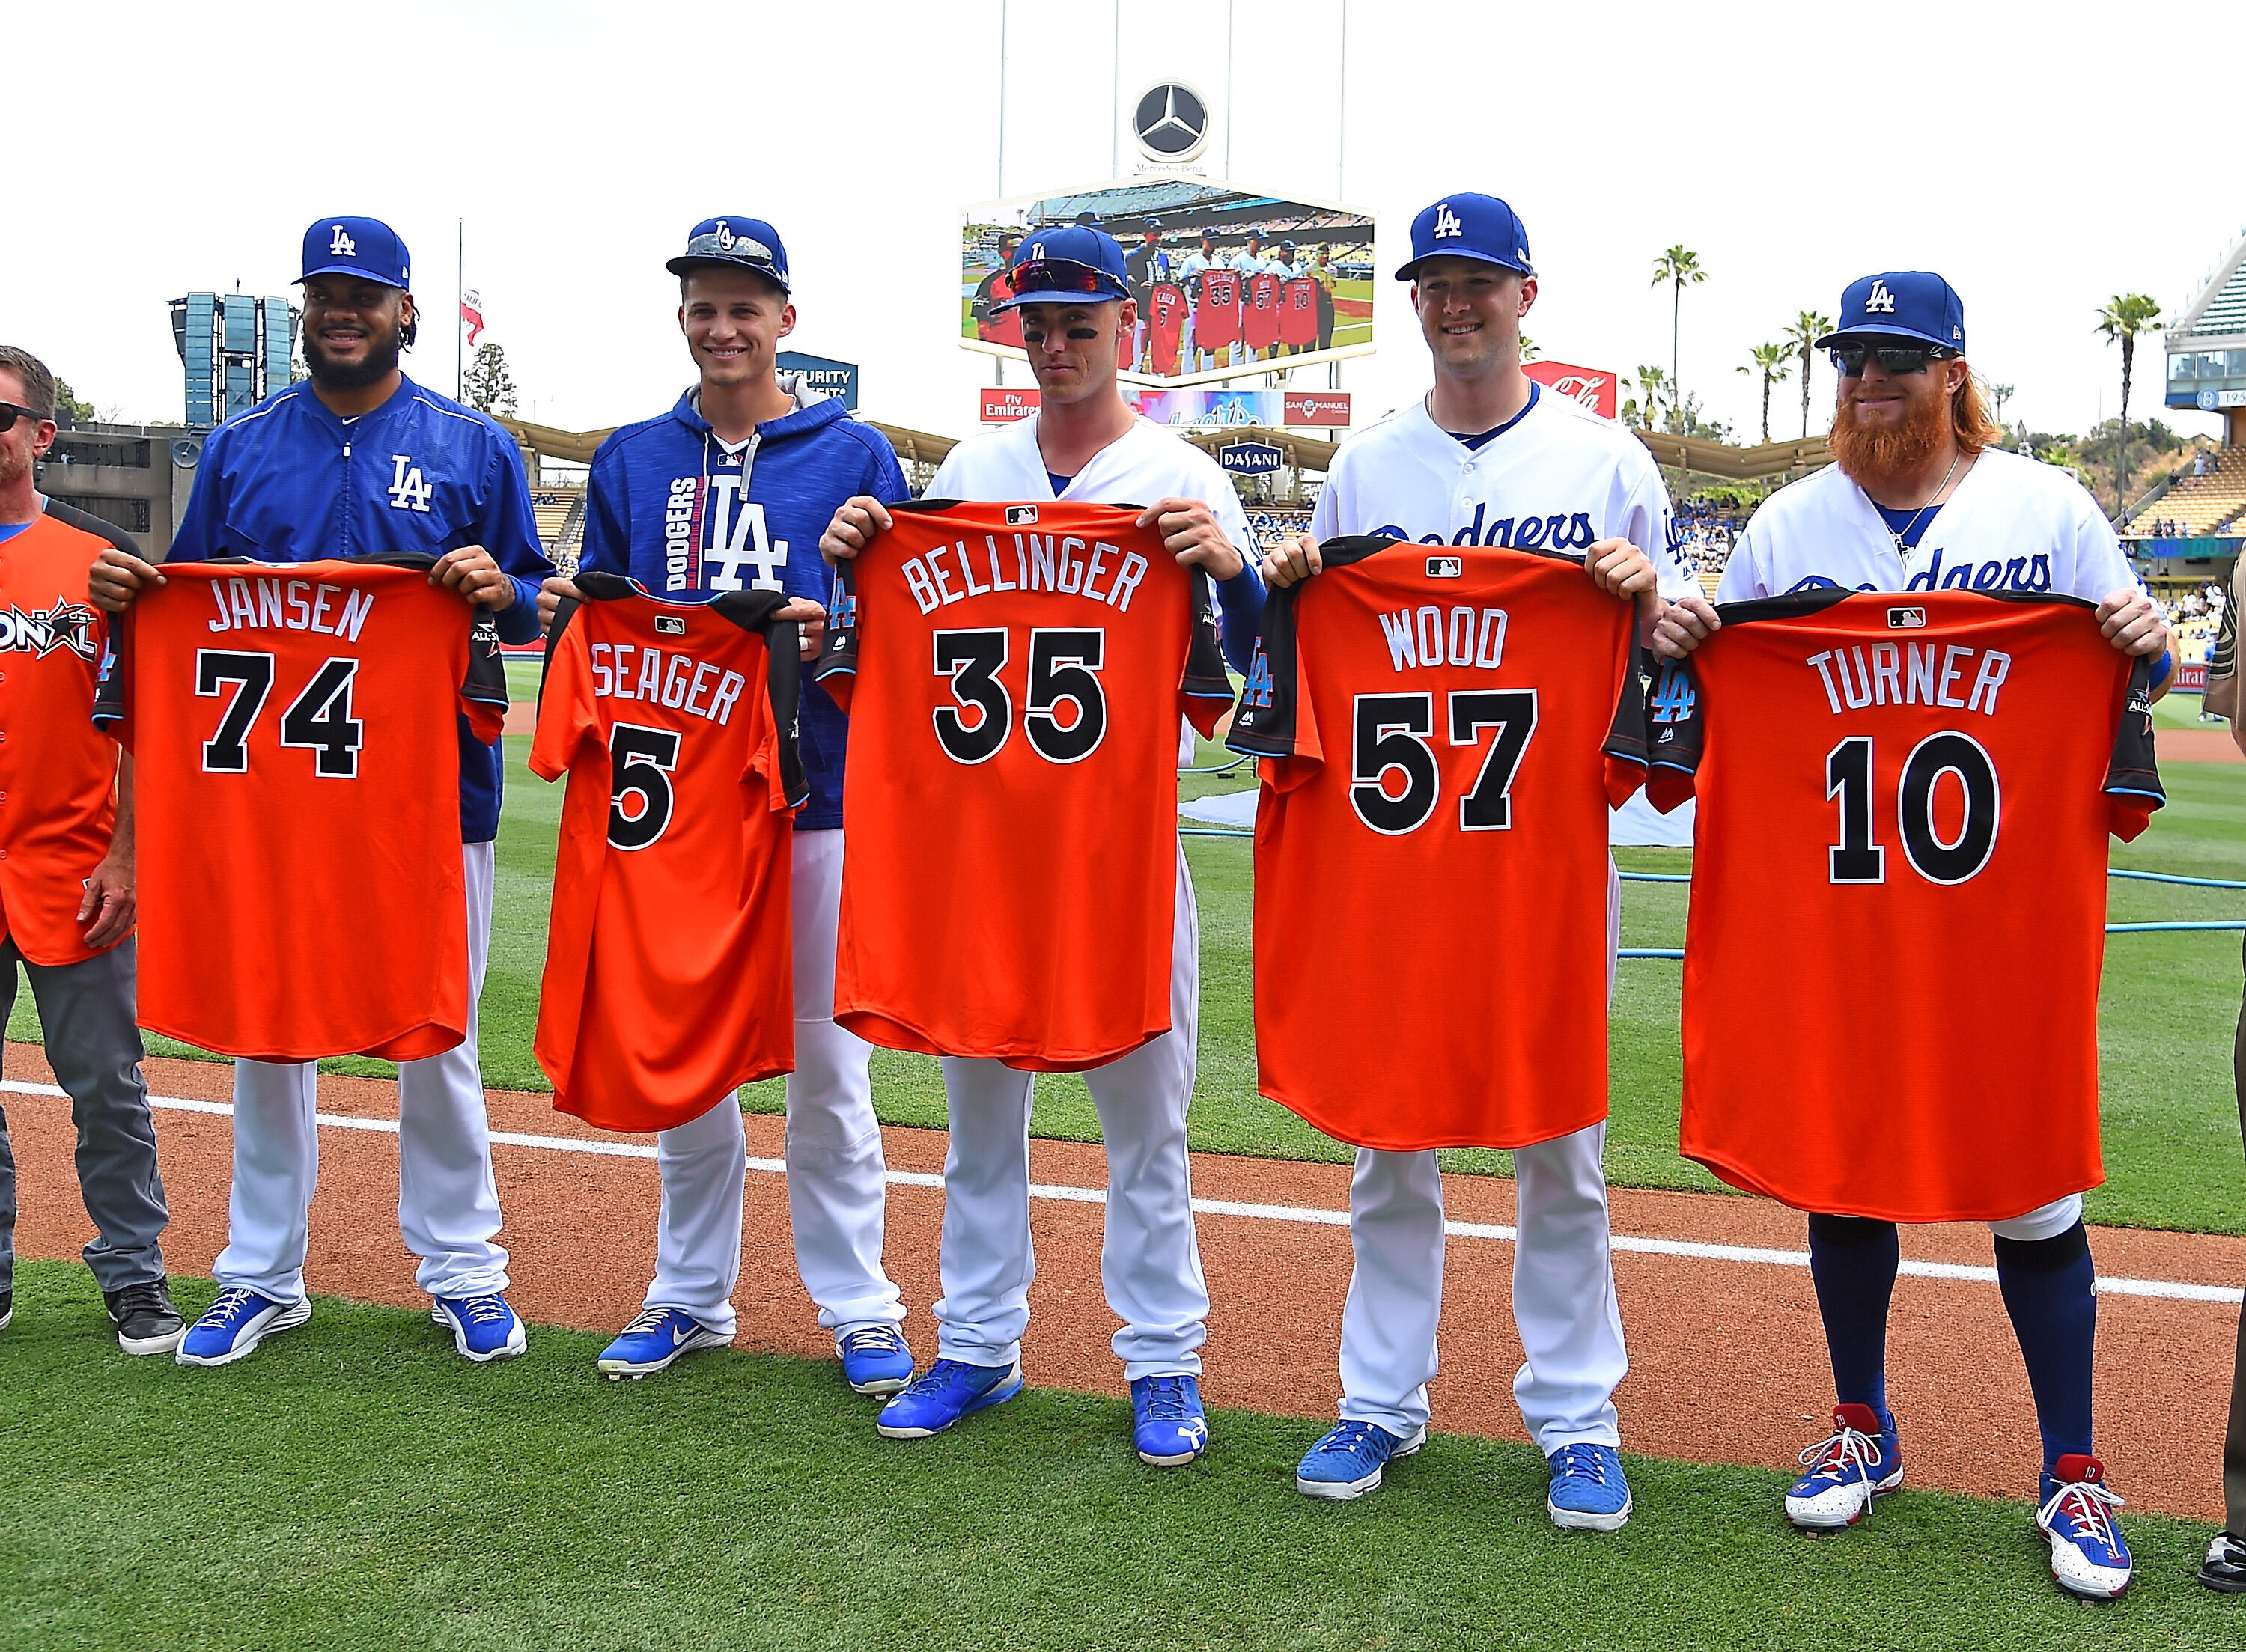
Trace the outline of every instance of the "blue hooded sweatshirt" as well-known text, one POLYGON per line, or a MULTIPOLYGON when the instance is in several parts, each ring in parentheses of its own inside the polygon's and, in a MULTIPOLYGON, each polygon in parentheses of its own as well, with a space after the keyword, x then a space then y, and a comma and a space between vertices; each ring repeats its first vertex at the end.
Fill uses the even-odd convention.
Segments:
MULTIPOLYGON (((812 400, 793 375, 779 381, 798 403, 793 411, 760 424, 745 443, 729 450, 702 415, 691 389, 665 416, 619 428, 603 441, 592 463, 580 568, 625 575, 660 595, 689 599, 745 588, 779 589, 828 606, 833 594, 832 573, 819 555, 818 542, 838 506, 854 495, 871 495, 888 504, 910 496, 894 449, 877 430, 850 417, 837 398, 812 400)), ((825 691, 806 678, 800 712, 800 744, 811 792, 794 824, 805 830, 841 828, 847 720, 825 691)))

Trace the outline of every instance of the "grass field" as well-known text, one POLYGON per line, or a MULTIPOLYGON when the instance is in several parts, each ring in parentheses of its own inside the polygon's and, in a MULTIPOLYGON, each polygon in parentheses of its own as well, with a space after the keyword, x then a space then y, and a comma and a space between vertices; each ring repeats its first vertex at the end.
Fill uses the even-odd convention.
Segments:
MULTIPOLYGON (((2236 932, 2131 934, 2109 937, 2101 1009, 2101 1072, 2107 1185, 2089 1196, 2091 1219, 2113 1224, 2246 1234, 2246 1194, 2229 1054, 2239 1010, 2240 937, 2236 932)), ((1202 1007, 1199 1075, 1189 1128, 1201 1151, 1346 1162, 1351 1151, 1256 1093, 1249 948, 1251 851, 1245 839, 1188 840, 1202 929, 1202 1007)), ((499 1088, 548 1089, 530 1052, 562 789, 536 779, 523 766, 527 740, 510 738, 491 959, 482 1004, 481 1050, 487 1082, 499 1088)), ((1616 1185, 1709 1190, 1722 1185, 1677 1153, 1681 1061, 1678 1041, 1681 966, 1667 960, 1622 963, 1610 1025, 1612 1111, 1607 1171, 1616 1185)), ((2115 866, 2246 881, 2246 768, 2172 764, 2165 778, 2171 800, 2137 843, 2113 846, 2115 866)), ((2246 917, 2246 892, 2113 880, 2110 913, 2114 921, 2246 917)), ((884 1051, 875 1054, 876 1106, 886 1123, 940 1127, 945 1123, 941 1079, 932 1059, 884 1051)), ((1687 892, 1683 885, 1624 884, 1623 945, 1681 946, 1687 892)), ((1042 1136, 1096 1140, 1096 1119, 1081 1078, 1040 1077, 1032 1130, 1042 1136)), ((1688 872, 1690 852, 1637 848, 1617 854, 1624 871, 1688 872)), ((1472 1150, 1446 1155, 1455 1170, 1505 1172, 1508 1155, 1472 1150)), ((1241 788, 1245 773, 1184 778, 1188 795, 1241 788)), ((779 1112, 782 1087, 775 1081, 745 1092, 751 1111, 779 1112)), ((37 1037, 28 992, 20 990, 10 1037, 37 1037)), ((388 1076, 389 1064, 357 1058, 326 1064, 337 1071, 388 1076)), ((534 664, 514 662, 515 697, 534 697, 534 664)), ((1228 755, 1203 743, 1197 766, 1220 765, 1228 755)), ((187 1047, 152 1038, 157 1053, 194 1056, 187 1047)), ((2185 724, 2198 704, 2189 698, 2170 715, 2185 724)))
MULTIPOLYGON (((1783 1526, 1777 1473, 1631 1458, 1636 1515, 1611 1537, 1555 1532, 1543 1515, 1544 1467, 1530 1446, 1442 1436, 1361 1504, 1310 1504, 1290 1484, 1309 1428, 1300 1420, 1218 1412, 1209 1456, 1185 1471, 1149 1471, 1128 1451, 1120 1402, 1038 1390, 938 1440, 887 1443, 828 1363, 726 1353, 698 1355, 660 1380, 609 1385, 589 1372, 600 1338, 539 1329, 524 1359, 472 1369, 421 1315, 321 1301, 310 1326, 221 1371, 117 1356, 89 1275, 73 1264, 31 1263, 20 1272, 17 1322, 0 1336, 11 1398, 0 1465, 0 1581, 12 1652, 66 1648, 891 1648, 939 1652, 1201 1649, 1865 1649, 2236 1648, 2246 1636, 2246 1601, 2215 1597, 2188 1581, 2207 1533, 2190 1523, 2124 1513, 2139 1580, 2122 1602, 2077 1603, 2050 1585, 2027 1506, 1905 1491, 1844 1537, 1805 1539, 1783 1526)), ((183 1282, 182 1306, 201 1308, 209 1288, 183 1282)))

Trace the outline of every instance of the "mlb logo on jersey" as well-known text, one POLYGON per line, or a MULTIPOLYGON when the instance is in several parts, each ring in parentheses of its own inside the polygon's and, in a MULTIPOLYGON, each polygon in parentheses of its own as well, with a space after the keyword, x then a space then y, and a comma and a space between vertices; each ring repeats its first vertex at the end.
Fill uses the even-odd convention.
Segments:
POLYGON ((1864 309, 1867 314, 1881 313, 1892 315, 1895 309, 1895 297, 1883 279, 1875 279, 1865 302, 1864 309))
POLYGON ((1034 524, 1038 520, 1038 507, 1031 504, 1009 506, 1005 512, 1005 523, 1011 527, 1034 524))
POLYGON ((656 634, 677 636, 684 636, 686 633, 686 622, 683 616, 666 615, 654 615, 653 627, 656 634))
POLYGON ((1926 611, 1923 607, 1889 608, 1887 615, 1887 622, 1889 629, 1923 629, 1928 623, 1926 611))
POLYGON ((1430 556, 1426 561, 1426 575, 1431 579, 1458 579, 1463 577, 1463 559, 1444 556, 1430 556))

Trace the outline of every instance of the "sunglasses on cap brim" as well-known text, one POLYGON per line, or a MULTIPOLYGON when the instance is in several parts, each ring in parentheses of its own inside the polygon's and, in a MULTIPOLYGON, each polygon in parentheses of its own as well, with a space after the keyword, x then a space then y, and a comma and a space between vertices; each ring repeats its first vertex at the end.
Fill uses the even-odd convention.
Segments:
POLYGON ((27 418, 36 425, 47 419, 51 415, 41 413, 32 409, 0 401, 0 433, 3 433, 12 429, 18 418, 27 418))
POLYGON ((1063 259, 1028 260, 1014 267, 1009 276, 1017 299, 1026 298, 1034 294, 1054 294, 1058 302, 1071 296, 1112 300, 1127 296, 1111 275, 1092 266, 1063 259))
POLYGON ((1930 362, 1956 359, 1962 352, 1947 347, 1930 345, 1880 345, 1856 343, 1833 346, 1828 353, 1835 371, 1843 377, 1861 377, 1868 358, 1875 359, 1884 372, 1892 375, 1906 375, 1924 372, 1930 362))

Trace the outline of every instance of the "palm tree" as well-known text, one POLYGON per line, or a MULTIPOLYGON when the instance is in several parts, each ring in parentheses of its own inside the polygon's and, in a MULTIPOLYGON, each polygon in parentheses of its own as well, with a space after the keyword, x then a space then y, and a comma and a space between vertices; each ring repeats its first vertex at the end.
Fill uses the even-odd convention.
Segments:
POLYGON ((1829 318, 1814 310, 1806 309, 1799 313, 1795 322, 1786 329, 1782 336, 1798 355, 1801 368, 1802 438, 1806 439, 1808 432, 1811 395, 1811 373, 1815 340, 1831 330, 1833 323, 1829 318))
POLYGON ((1782 343, 1769 343, 1752 347, 1750 364, 1739 366, 1737 371, 1742 373, 1759 373, 1762 380, 1762 441, 1766 445, 1771 441, 1770 423, 1770 402, 1773 383, 1784 380, 1788 370, 1784 364, 1793 354, 1791 345, 1782 343))
POLYGON ((2096 330, 2110 342, 2120 341, 2122 351, 2122 384, 2120 433, 2120 452, 2117 460, 2117 496, 2124 505, 2127 501, 2128 442, 2128 408, 2136 337, 2153 330, 2161 308, 2156 301, 2141 294, 2115 295, 2108 304, 2099 311, 2096 330))
POLYGON ((1652 431, 1660 396, 1671 387, 1671 381, 1657 365, 1640 364, 1637 370, 1637 377, 1643 398, 1640 407, 1641 428, 1652 431))
POLYGON ((1681 292, 1684 285, 1702 283, 1707 278, 1697 255, 1679 243, 1664 251, 1654 260, 1651 286, 1657 287, 1665 282, 1672 284, 1672 363, 1669 378, 1672 386, 1680 382, 1678 344, 1681 322, 1681 292))

